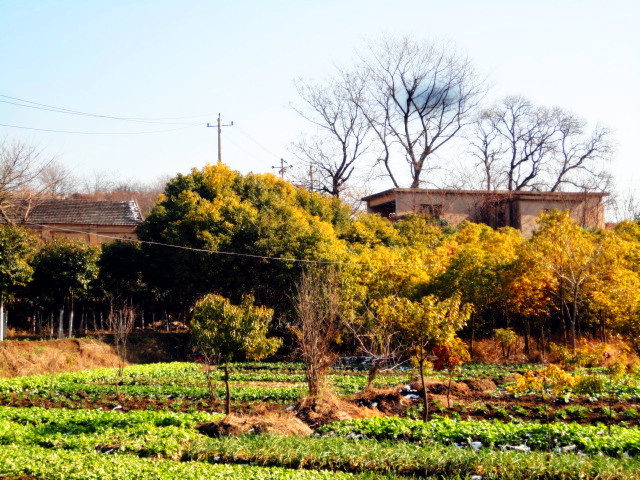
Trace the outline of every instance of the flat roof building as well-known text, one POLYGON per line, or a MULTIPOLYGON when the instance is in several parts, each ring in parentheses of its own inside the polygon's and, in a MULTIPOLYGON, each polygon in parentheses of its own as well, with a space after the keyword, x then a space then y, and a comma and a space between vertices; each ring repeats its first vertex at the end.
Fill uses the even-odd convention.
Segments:
POLYGON ((377 213, 392 220, 411 214, 420 214, 443 220, 455 226, 466 220, 477 223, 483 223, 495 228, 507 226, 520 229, 525 236, 530 236, 537 227, 539 213, 556 209, 561 210, 568 210, 571 217, 582 226, 598 228, 605 228, 603 199, 608 193, 578 192, 497 191, 428 189, 412 188, 394 188, 365 197, 361 200, 366 201, 368 213, 377 213))

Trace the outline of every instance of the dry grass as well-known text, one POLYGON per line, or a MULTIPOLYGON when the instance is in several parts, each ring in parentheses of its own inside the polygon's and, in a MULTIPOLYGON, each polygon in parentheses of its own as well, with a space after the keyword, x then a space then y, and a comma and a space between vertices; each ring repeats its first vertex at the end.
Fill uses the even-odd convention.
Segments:
POLYGON ((313 428, 336 421, 358 418, 366 418, 383 416, 379 410, 360 406, 350 401, 339 398, 331 393, 326 392, 316 397, 306 397, 301 400, 295 408, 296 416, 305 423, 313 428))
POLYGON ((98 341, 89 339, 66 339, 64 340, 42 341, 9 341, 0 343, 0 377, 9 377, 82 370, 103 367, 118 367, 118 358, 113 347, 98 341))
POLYGON ((275 434, 288 435, 307 436, 312 433, 312 429, 290 412, 263 412, 259 414, 243 415, 231 414, 215 422, 203 424, 198 427, 198 431, 203 434, 213 437, 253 433, 258 434, 275 434))

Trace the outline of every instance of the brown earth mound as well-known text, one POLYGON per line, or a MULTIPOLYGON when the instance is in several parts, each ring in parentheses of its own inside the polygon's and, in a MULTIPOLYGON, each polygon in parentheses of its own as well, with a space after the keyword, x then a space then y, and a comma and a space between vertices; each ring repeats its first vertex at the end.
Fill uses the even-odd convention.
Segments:
POLYGON ((364 407, 375 408, 385 415, 400 416, 404 415, 407 408, 413 403, 396 390, 386 389, 380 389, 370 388, 356 395, 353 400, 356 404, 364 407))
POLYGON ((231 414, 215 422, 202 424, 197 427, 198 431, 203 434, 212 437, 253 433, 258 434, 278 434, 307 436, 312 433, 312 429, 292 414, 276 413, 271 414, 251 415, 239 415, 231 414))
MULTIPOLYGON (((431 394, 442 395, 446 395, 448 390, 448 381, 430 380, 425 381, 427 391, 431 394)), ((465 396, 470 394, 470 388, 466 383, 458 382, 451 382, 451 395, 456 396, 465 396)), ((421 395, 423 391, 421 382, 419 380, 415 380, 410 383, 411 388, 419 392, 417 393, 421 395)))
POLYGON ((487 392, 495 390, 497 387, 495 383, 490 379, 467 379, 462 382, 467 385, 472 391, 479 392, 487 392))
POLYGON ((113 347, 99 341, 90 339, 66 339, 64 340, 40 341, 8 341, 0 343, 0 377, 9 377, 82 370, 103 367, 114 367, 120 365, 113 347))
POLYGON ((305 397, 295 408, 295 413, 297 417, 312 428, 316 428, 323 425, 336 421, 345 420, 356 418, 366 418, 382 416, 380 410, 359 406, 355 403, 339 398, 331 394, 325 394, 321 397, 305 397))

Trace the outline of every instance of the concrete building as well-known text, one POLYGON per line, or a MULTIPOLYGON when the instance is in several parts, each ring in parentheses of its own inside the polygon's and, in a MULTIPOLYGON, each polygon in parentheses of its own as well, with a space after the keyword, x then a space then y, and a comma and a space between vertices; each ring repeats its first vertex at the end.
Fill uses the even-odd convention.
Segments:
POLYGON ((494 191, 470 190, 449 190, 402 188, 394 188, 362 198, 367 204, 368 213, 377 213, 392 220, 410 214, 420 214, 443 220, 454 226, 466 220, 478 223, 484 223, 495 228, 510 226, 521 230, 528 238, 537 227, 537 218, 541 212, 553 210, 568 210, 572 218, 582 226, 605 228, 603 198, 609 194, 604 193, 566 192, 494 191))
POLYGON ((142 222, 142 216, 136 201, 98 201, 55 199, 39 199, 27 208, 26 204, 12 221, 38 233, 43 240, 61 237, 84 241, 96 245, 121 238, 136 239, 135 229, 142 222))

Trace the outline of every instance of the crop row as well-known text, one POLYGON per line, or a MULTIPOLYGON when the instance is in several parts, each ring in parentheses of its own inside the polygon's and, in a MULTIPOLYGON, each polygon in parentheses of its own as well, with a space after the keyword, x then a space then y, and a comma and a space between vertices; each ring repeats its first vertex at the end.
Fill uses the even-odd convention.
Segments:
MULTIPOLYGON (((356 440, 338 437, 291 437, 272 435, 251 435, 211 438, 199 434, 194 428, 196 422, 213 420, 215 416, 202 413, 180 414, 161 412, 114 412, 0 408, 0 475, 30 475, 37 478, 123 478, 219 478, 222 474, 234 478, 326 478, 328 474, 317 470, 357 472, 359 478, 395 478, 399 475, 446 478, 467 478, 479 474, 485 479, 539 479, 566 478, 628 480, 636 477, 640 462, 637 458, 616 458, 570 454, 550 455, 538 452, 520 453, 485 448, 477 451, 431 443, 419 446, 403 441, 356 440), (271 467, 275 466, 311 470, 307 472, 268 468, 232 466, 240 463, 271 467), (143 457, 155 457, 152 462, 143 457)), ((334 478, 348 478, 336 473, 334 478)))
POLYGON ((601 453, 614 456, 640 455, 640 428, 612 426, 610 429, 603 425, 585 425, 555 422, 548 425, 532 422, 464 421, 440 418, 425 422, 404 418, 388 417, 340 421, 320 428, 318 432, 325 435, 331 435, 372 438, 377 440, 398 439, 416 442, 484 446, 543 450, 547 449, 574 450, 590 454, 601 453))
POLYGON ((369 439, 356 440, 337 437, 306 438, 287 436, 247 435, 234 437, 202 438, 190 448, 190 458, 215 462, 245 462, 264 466, 276 465, 293 468, 320 469, 359 472, 371 472, 390 475, 384 478, 407 478, 469 479, 473 478, 511 480, 533 479, 637 480, 637 473, 640 469, 640 459, 577 455, 570 453, 558 455, 535 451, 526 453, 491 449, 472 450, 434 444, 418 446, 412 443, 399 441, 380 441, 369 439))
POLYGON ((79 454, 75 451, 50 450, 42 447, 27 447, 12 445, 0 448, 0 475, 13 477, 26 476, 44 479, 59 480, 125 480, 129 479, 144 480, 162 480, 179 478, 183 480, 216 479, 234 478, 241 480, 269 480, 296 479, 305 480, 354 478, 349 474, 321 471, 290 470, 278 467, 266 467, 223 464, 213 464, 198 462, 178 462, 167 460, 151 460, 128 455, 107 455, 95 452, 79 454))

